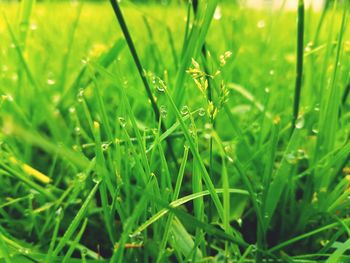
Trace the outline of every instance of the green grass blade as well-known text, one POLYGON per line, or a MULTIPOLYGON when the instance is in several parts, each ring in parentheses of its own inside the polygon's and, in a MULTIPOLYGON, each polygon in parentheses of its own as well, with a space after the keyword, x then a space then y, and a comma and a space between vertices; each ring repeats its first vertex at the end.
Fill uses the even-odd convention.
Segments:
POLYGON ((67 252, 62 261, 62 263, 65 263, 69 261, 71 256, 76 248, 82 237, 84 233, 88 223, 88 219, 85 219, 83 223, 81 228, 77 234, 75 239, 74 240, 72 244, 69 244, 69 248, 67 252))
POLYGON ((80 223, 83 219, 86 213, 88 207, 91 201, 94 197, 97 190, 100 184, 100 182, 99 182, 94 185, 94 186, 87 197, 86 198, 83 204, 72 221, 64 234, 57 245, 53 252, 52 257, 56 257, 67 243, 70 239, 76 230, 79 226, 80 223))
MULTIPOLYGON (((184 204, 188 202, 204 196, 210 195, 210 192, 207 190, 200 192, 183 197, 172 202, 168 205, 175 208, 184 204)), ((163 209, 160 211, 145 222, 134 231, 133 234, 134 235, 143 231, 152 224, 158 220, 169 212, 169 209, 163 209)), ((229 189, 229 193, 234 194, 248 195, 248 192, 244 190, 236 189, 229 189)), ((216 189, 216 194, 221 194, 225 191, 222 189, 216 189)))
POLYGON ((294 99, 293 112, 292 131, 295 127, 295 125, 299 114, 299 110, 301 97, 301 91, 302 83, 303 69, 304 47, 304 0, 298 0, 298 17, 297 21, 298 27, 297 25, 298 30, 297 31, 297 60, 296 71, 295 90, 294 99))

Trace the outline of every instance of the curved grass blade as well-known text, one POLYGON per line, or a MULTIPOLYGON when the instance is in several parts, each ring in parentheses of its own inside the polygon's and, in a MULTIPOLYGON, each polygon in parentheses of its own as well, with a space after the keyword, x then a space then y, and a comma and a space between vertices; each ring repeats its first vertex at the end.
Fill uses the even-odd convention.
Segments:
POLYGON ((88 223, 88 219, 85 219, 82 225, 82 226, 73 242, 74 243, 69 244, 69 248, 67 252, 62 261, 62 263, 65 263, 70 260, 70 258, 77 246, 81 238, 84 233, 85 230, 88 223))
MULTIPOLYGON (((169 204, 170 207, 175 208, 184 204, 188 202, 204 196, 210 195, 210 192, 207 190, 200 192, 183 197, 174 201, 169 204)), ((144 230, 169 212, 169 209, 165 208, 166 209, 163 209, 153 216, 140 226, 133 232, 133 235, 136 235, 144 230)), ((238 189, 229 189, 228 192, 232 194, 239 194, 246 195, 250 194, 247 191, 238 189)), ((217 189, 215 190, 217 194, 222 194, 224 193, 224 189, 217 189)))
POLYGON ((306 233, 293 238, 279 244, 273 247, 268 250, 270 252, 274 252, 282 249, 283 248, 288 246, 299 241, 327 230, 337 227, 343 223, 345 224, 349 224, 350 222, 350 218, 348 218, 343 220, 342 219, 342 223, 338 222, 332 223, 322 227, 316 229, 306 233))
POLYGON ((191 150, 192 153, 197 160, 202 174, 202 177, 208 190, 209 191, 218 212, 220 218, 223 219, 223 208, 220 200, 215 190, 215 189, 214 185, 202 160, 198 150, 189 132, 189 130, 184 121, 174 101, 170 95, 166 87, 164 90, 167 98, 169 101, 172 109, 180 123, 182 130, 191 150))
POLYGON ((92 190, 90 192, 83 204, 72 221, 68 228, 61 239, 60 240, 58 244, 54 250, 52 254, 52 257, 56 257, 67 243, 70 239, 78 227, 80 223, 84 217, 86 213, 88 206, 95 195, 96 192, 101 182, 97 182, 99 183, 96 183, 92 190))

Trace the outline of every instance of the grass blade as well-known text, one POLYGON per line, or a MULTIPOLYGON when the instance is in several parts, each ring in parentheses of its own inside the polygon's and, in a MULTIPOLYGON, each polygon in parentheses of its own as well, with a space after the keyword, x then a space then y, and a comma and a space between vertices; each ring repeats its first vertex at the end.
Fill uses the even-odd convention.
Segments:
POLYGON ((83 204, 79 210, 69 226, 63 236, 54 250, 52 254, 52 257, 56 257, 67 243, 70 239, 78 227, 80 223, 83 219, 86 213, 88 206, 95 195, 96 192, 101 182, 97 182, 85 200, 83 204))
POLYGON ((302 81, 303 69, 304 47, 304 11, 305 13, 304 6, 304 0, 298 0, 298 13, 297 26, 298 30, 297 31, 297 61, 296 70, 295 91, 294 98, 293 113, 292 130, 294 130, 299 113, 300 102, 301 98, 301 93, 302 81))

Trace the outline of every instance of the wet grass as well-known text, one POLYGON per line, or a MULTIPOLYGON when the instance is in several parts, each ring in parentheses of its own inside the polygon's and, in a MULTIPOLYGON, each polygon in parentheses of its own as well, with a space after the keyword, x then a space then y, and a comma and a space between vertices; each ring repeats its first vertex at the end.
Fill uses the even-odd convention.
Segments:
POLYGON ((195 14, 191 4, 173 5, 134 5, 128 2, 80 3, 35 2, 27 0, 20 3, 1 3, 0 88, 0 262, 243 262, 349 262, 349 220, 350 130, 349 99, 350 44, 348 23, 349 7, 336 3, 320 14, 304 8, 303 1, 299 1, 299 10, 254 10, 210 0, 207 5, 199 4, 195 14))

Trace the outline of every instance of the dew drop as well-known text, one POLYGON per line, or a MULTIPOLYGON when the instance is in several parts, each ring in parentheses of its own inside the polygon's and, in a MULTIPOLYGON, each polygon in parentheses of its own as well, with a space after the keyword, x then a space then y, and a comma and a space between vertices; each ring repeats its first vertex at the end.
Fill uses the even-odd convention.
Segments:
POLYGON ((84 89, 80 89, 78 92, 77 97, 77 99, 79 103, 83 102, 84 98, 84 89))
POLYGON ((257 246, 256 245, 252 245, 252 250, 251 250, 254 254, 257 250, 257 246))
POLYGON ((309 42, 309 44, 308 42, 305 48, 306 53, 307 52, 311 52, 313 47, 313 42, 309 42))
POLYGON ((12 78, 10 79, 14 82, 18 81, 18 74, 16 73, 12 73, 10 78, 12 78))
POLYGON ((189 114, 189 110, 188 105, 187 107, 186 105, 182 107, 180 112, 181 112, 182 115, 185 116, 189 114))
POLYGON ((153 135, 157 135, 158 133, 158 129, 154 128, 152 129, 151 130, 151 131, 153 135))
POLYGON ((78 173, 77 176, 78 180, 82 182, 85 180, 86 176, 84 173, 78 173))
POLYGON ((58 218, 62 213, 62 207, 60 207, 55 211, 55 214, 58 218))
POLYGON ((285 155, 286 161, 290 164, 296 164, 297 162, 297 157, 295 153, 296 152, 291 152, 287 154, 286 153, 286 157, 285 155))
POLYGON ((184 144, 184 148, 188 150, 190 147, 189 143, 186 141, 184 144))
POLYGON ((165 105, 161 105, 163 106, 160 106, 160 114, 162 118, 166 118, 167 114, 167 107, 165 105))
POLYGON ((198 111, 198 115, 202 117, 205 116, 206 112, 204 108, 200 108, 198 111))
POLYGON ((312 127, 312 131, 314 134, 318 134, 319 133, 318 124, 314 124, 312 127))
POLYGON ((206 123, 204 126, 205 130, 209 132, 213 131, 212 130, 212 124, 210 123, 206 123))
POLYGON ((316 104, 314 108, 314 111, 319 112, 320 110, 320 105, 318 104, 316 104))
POLYGON ((107 151, 109 147, 109 144, 107 143, 103 143, 101 146, 101 147, 103 151, 107 151))
POLYGON ((47 84, 51 86, 55 84, 56 82, 54 79, 50 78, 47 79, 47 84))
POLYGON ((13 96, 9 94, 5 95, 4 94, 4 99, 5 99, 10 102, 13 102, 14 100, 13 96))
POLYGON ((120 126, 124 128, 126 126, 126 122, 125 118, 122 117, 118 117, 119 124, 122 125, 120 126))
POLYGON ((98 183, 102 182, 101 181, 101 180, 98 176, 94 175, 96 176, 93 176, 92 181, 97 184, 98 183))
POLYGON ((214 13, 214 19, 216 20, 220 20, 222 17, 222 11, 220 6, 217 6, 214 13))
POLYGON ((87 65, 89 62, 89 58, 83 58, 81 61, 83 65, 87 65))
POLYGON ((19 251, 19 253, 27 255, 29 254, 30 250, 26 248, 20 248, 19 251))
POLYGON ((190 124, 189 129, 189 131, 190 135, 194 138, 196 138, 196 127, 192 124, 190 124))
POLYGON ((70 107, 69 109, 69 113, 72 115, 73 115, 77 112, 76 111, 75 107, 70 107))
POLYGON ((212 124, 208 123, 207 122, 204 126, 204 138, 208 140, 211 139, 212 128, 212 124))
POLYGON ((259 20, 257 24, 257 27, 260 29, 264 28, 266 26, 266 22, 263 20, 259 20))
POLYGON ((305 159, 309 158, 308 157, 304 149, 298 149, 297 152, 297 159, 301 160, 305 159))
POLYGON ((72 149, 75 151, 78 151, 76 152, 80 151, 80 147, 77 145, 73 145, 72 149))
POLYGON ((30 28, 31 31, 36 31, 37 29, 37 24, 33 23, 31 23, 30 28))
POLYGON ((77 126, 77 127, 74 128, 74 132, 76 135, 80 135, 81 133, 81 128, 77 126))
POLYGON ((160 92, 164 92, 165 90, 165 86, 161 85, 163 84, 158 84, 157 86, 157 90, 160 92))
POLYGON ((305 124, 305 120, 303 116, 299 116, 301 117, 298 117, 296 121, 295 128, 300 129, 302 129, 303 128, 305 124))

